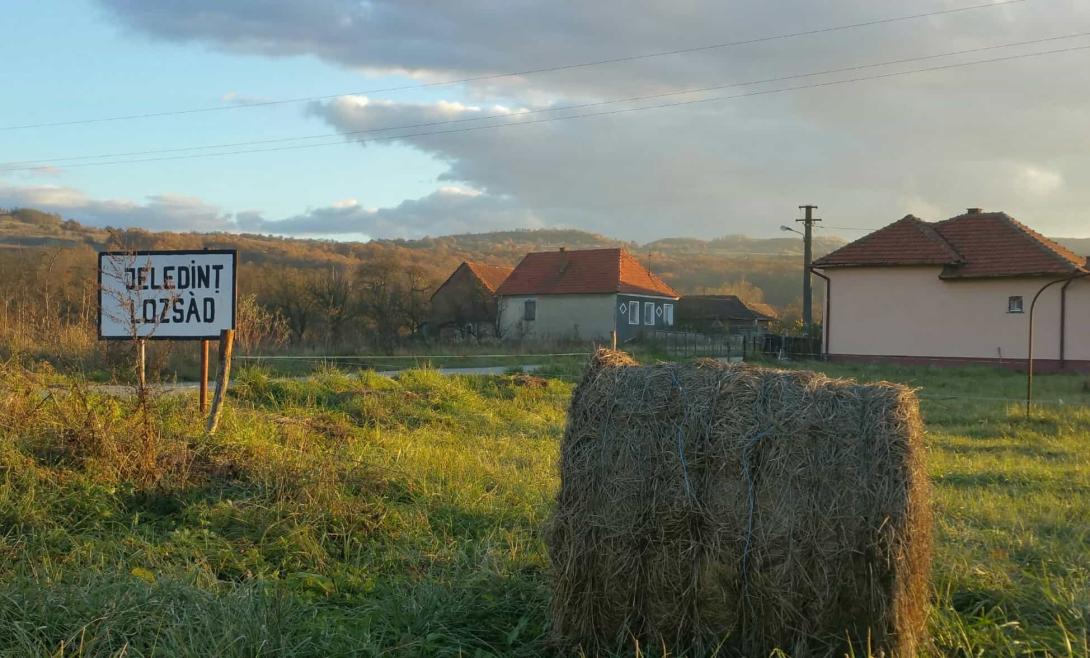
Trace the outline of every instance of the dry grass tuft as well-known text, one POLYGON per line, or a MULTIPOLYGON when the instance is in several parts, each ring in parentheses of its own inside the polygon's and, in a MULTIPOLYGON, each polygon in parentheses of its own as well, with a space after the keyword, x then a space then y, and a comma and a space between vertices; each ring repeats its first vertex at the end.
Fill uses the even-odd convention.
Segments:
POLYGON ((525 373, 519 373, 512 376, 511 381, 513 385, 533 389, 543 389, 548 387, 548 379, 525 373))
POLYGON ((915 394, 904 386, 887 383, 864 385, 816 374, 705 362, 640 366, 624 353, 600 350, 573 395, 561 456, 561 487, 547 540, 554 572, 553 628, 561 640, 593 654, 636 642, 680 653, 761 656, 780 648, 795 657, 869 654, 914 657, 926 617, 932 522, 922 443, 923 433, 915 394))

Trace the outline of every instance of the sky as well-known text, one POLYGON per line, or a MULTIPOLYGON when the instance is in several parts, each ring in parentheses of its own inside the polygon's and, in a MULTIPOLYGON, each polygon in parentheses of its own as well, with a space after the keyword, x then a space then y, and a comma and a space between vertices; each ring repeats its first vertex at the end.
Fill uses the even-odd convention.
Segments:
POLYGON ((0 45, 0 86, 0 207, 35 206, 95 226, 136 226, 156 230, 240 231, 336 239, 405 238, 523 228, 578 228, 638 242, 673 236, 774 235, 808 203, 817 204, 827 232, 852 239, 910 213, 928 220, 942 220, 970 207, 1003 210, 1050 236, 1090 237, 1090 96, 1090 4, 1077 0, 826 0, 724 0, 560 2, 529 1, 303 0, 11 0, 0 11, 8 28, 0 45))

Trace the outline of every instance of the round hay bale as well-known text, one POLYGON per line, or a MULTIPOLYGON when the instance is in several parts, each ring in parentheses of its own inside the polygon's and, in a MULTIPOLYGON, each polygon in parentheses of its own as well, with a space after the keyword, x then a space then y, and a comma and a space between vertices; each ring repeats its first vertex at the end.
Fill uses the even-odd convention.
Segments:
POLYGON ((860 655, 914 656, 927 612, 932 526, 921 423, 915 394, 904 386, 887 383, 864 385, 811 373, 708 362, 640 366, 624 353, 600 350, 574 392, 561 452, 561 487, 547 534, 554 584, 552 624, 559 641, 593 654, 638 644, 677 653, 766 656, 778 647, 794 657, 860 655))

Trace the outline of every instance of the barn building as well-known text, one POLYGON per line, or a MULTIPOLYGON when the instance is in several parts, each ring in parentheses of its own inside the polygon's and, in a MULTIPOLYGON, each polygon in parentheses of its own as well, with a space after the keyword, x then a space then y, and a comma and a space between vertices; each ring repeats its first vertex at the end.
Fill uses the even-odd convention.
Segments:
POLYGON ((460 339, 493 337, 496 333, 496 291, 511 272, 512 267, 491 265, 466 261, 461 263, 449 277, 433 293, 430 300, 429 324, 441 339, 460 339))

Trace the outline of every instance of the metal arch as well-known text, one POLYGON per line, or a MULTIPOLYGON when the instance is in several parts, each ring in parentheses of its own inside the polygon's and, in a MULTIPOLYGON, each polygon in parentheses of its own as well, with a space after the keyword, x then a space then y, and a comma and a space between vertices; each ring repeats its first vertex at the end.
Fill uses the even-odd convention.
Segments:
POLYGON ((1040 288, 1034 296, 1031 302, 1028 320, 1027 371, 1027 382, 1025 408, 1025 414, 1028 419, 1031 410, 1033 390, 1033 367, 1034 361, 1033 346, 1035 306, 1042 293, 1050 287, 1059 283, 1067 283, 1090 275, 1090 272, 1082 272, 1065 278, 1051 281, 1040 288))

